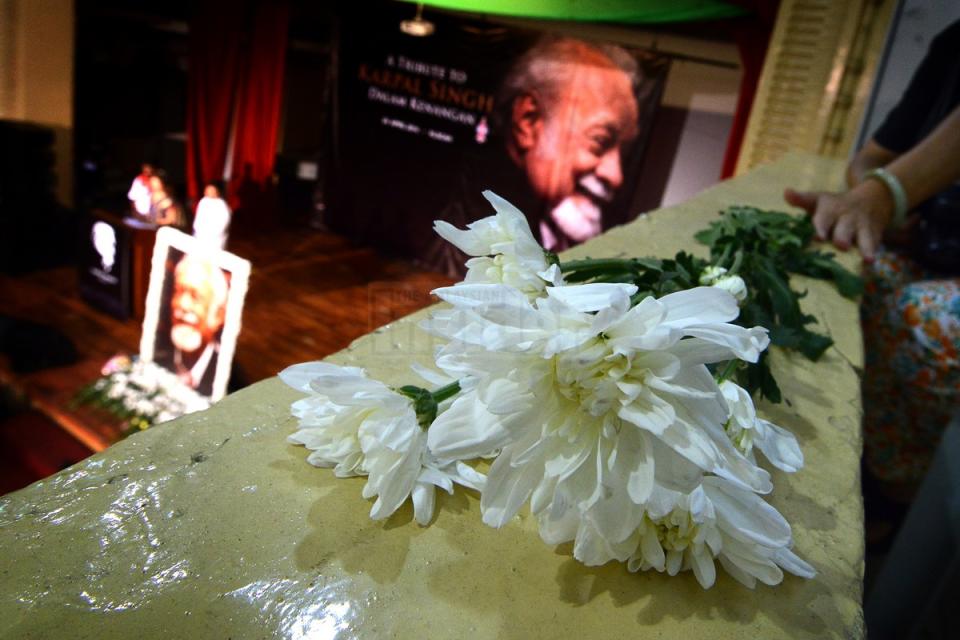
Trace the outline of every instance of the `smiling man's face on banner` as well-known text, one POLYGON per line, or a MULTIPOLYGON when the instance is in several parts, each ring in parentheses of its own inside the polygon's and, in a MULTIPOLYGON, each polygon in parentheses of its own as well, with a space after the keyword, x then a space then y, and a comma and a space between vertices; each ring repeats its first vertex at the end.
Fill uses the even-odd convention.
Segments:
POLYGON ((623 151, 637 136, 638 108, 630 75, 599 50, 585 43, 569 39, 544 50, 545 59, 528 61, 541 85, 521 91, 512 104, 511 141, 513 158, 526 174, 532 191, 545 202, 556 225, 573 240, 582 241, 600 231, 602 207, 610 202, 623 183, 623 151))

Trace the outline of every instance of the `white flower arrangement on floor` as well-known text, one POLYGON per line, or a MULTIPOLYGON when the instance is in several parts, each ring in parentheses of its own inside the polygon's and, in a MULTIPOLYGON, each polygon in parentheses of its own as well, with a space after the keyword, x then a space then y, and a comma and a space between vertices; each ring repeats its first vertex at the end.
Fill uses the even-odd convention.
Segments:
POLYGON ((121 354, 110 359, 101 370, 101 377, 80 391, 75 400, 78 404, 91 404, 117 416, 126 422, 128 433, 146 429, 153 425, 168 421, 184 415, 209 408, 211 401, 180 381, 176 374, 154 363, 121 354))
POLYGON ((719 266, 703 273, 703 284, 664 295, 637 298, 638 286, 620 282, 567 283, 562 265, 537 244, 521 211, 488 191, 484 194, 498 212, 461 230, 437 221, 436 232, 471 256, 465 281, 433 292, 450 306, 434 312, 423 328, 447 341, 436 355, 435 364, 447 377, 421 372, 438 390, 409 386, 391 388, 357 369, 320 362, 294 365, 279 375, 287 384, 309 395, 291 406, 300 428, 289 441, 308 447, 310 464, 334 468, 337 477, 367 475, 363 498, 376 498, 370 516, 385 519, 411 497, 417 522, 426 526, 433 518, 435 486, 452 493, 454 483, 479 491, 482 522, 497 528, 506 526, 526 504, 537 519, 542 540, 551 545, 573 542, 573 557, 590 567, 620 560, 632 571, 652 569, 672 575, 691 569, 704 589, 715 584, 715 561, 745 586, 781 583, 784 570, 811 579, 815 570, 791 551, 793 540, 789 523, 761 497, 773 490, 770 474, 756 464, 755 450, 786 473, 800 470, 804 459, 793 434, 758 417, 750 394, 729 379, 740 361, 756 362, 769 343, 767 328, 733 325, 747 291, 743 280, 719 266), (464 461, 492 458, 486 477, 464 461))

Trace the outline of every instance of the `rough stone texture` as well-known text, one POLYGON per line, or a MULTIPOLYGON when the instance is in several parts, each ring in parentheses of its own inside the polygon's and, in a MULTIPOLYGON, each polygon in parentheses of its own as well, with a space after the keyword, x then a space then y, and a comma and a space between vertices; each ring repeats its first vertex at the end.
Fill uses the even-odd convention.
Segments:
MULTIPOLYGON (((719 570, 716 587, 704 592, 689 572, 673 579, 656 573, 631 574, 619 563, 590 569, 573 560, 570 547, 553 548, 540 541, 532 518, 523 515, 498 532, 481 524, 477 496, 467 491, 439 495, 437 517, 428 529, 417 526, 408 505, 383 524, 368 519, 370 504, 359 496, 365 479, 340 480, 305 463, 306 451, 284 441, 295 426, 287 407, 298 395, 274 378, 231 396, 212 409, 139 434, 55 476, 0 499, 0 638, 215 637, 219 638, 450 637, 493 638, 787 638, 862 637, 863 525, 858 466, 861 447, 858 369, 863 362, 856 306, 823 284, 810 281, 806 304, 838 342, 819 363, 777 356, 776 369, 788 404, 765 408, 764 414, 797 433, 807 458, 806 469, 792 476, 774 471, 773 503, 793 523, 798 553, 816 567, 819 576, 809 581, 790 576, 778 587, 743 588, 719 570)), ((724 206, 740 202, 780 209, 782 187, 837 186, 842 163, 809 156, 790 156, 777 164, 715 187, 690 202, 646 217, 571 252, 570 256, 670 255, 681 248, 703 252, 690 238, 724 206)), ((406 368, 413 358, 429 364, 432 340, 416 329, 414 315, 361 339, 331 361, 364 364, 373 376, 395 383, 411 379, 406 368)))

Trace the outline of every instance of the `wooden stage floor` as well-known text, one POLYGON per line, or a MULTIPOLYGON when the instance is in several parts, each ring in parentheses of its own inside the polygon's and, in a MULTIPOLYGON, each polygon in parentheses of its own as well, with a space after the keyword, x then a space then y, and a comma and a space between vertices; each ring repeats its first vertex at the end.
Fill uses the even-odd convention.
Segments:
MULTIPOLYGON (((231 238, 229 250, 251 261, 253 267, 235 359, 235 377, 247 384, 272 376, 290 364, 321 358, 347 346, 355 338, 433 302, 429 290, 453 282, 447 277, 415 268, 407 262, 382 258, 373 249, 358 247, 333 234, 304 228, 265 231, 255 239, 231 238)), ((13 396, 50 419, 91 451, 103 449, 120 436, 120 425, 96 409, 70 407, 70 401, 80 388, 98 377, 101 366, 116 353, 137 354, 141 330, 139 320, 120 321, 89 306, 78 295, 76 268, 64 267, 16 277, 0 274, 0 315, 48 325, 65 335, 76 347, 79 358, 74 364, 28 373, 14 373, 9 359, 0 354, 0 381, 7 396, 13 396)))

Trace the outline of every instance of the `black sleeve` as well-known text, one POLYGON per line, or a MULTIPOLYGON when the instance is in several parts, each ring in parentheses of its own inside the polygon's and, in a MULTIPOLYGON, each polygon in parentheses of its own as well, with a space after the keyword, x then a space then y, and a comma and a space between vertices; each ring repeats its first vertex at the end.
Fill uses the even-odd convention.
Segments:
POLYGON ((960 38, 960 21, 957 21, 944 30, 933 40, 925 57, 911 79, 908 87, 898 103, 890 112, 882 124, 873 135, 873 140, 883 147, 897 153, 904 153, 917 144, 925 134, 924 127, 930 113, 937 105, 945 78, 949 77, 953 66, 960 62, 957 56, 957 43, 960 38))

